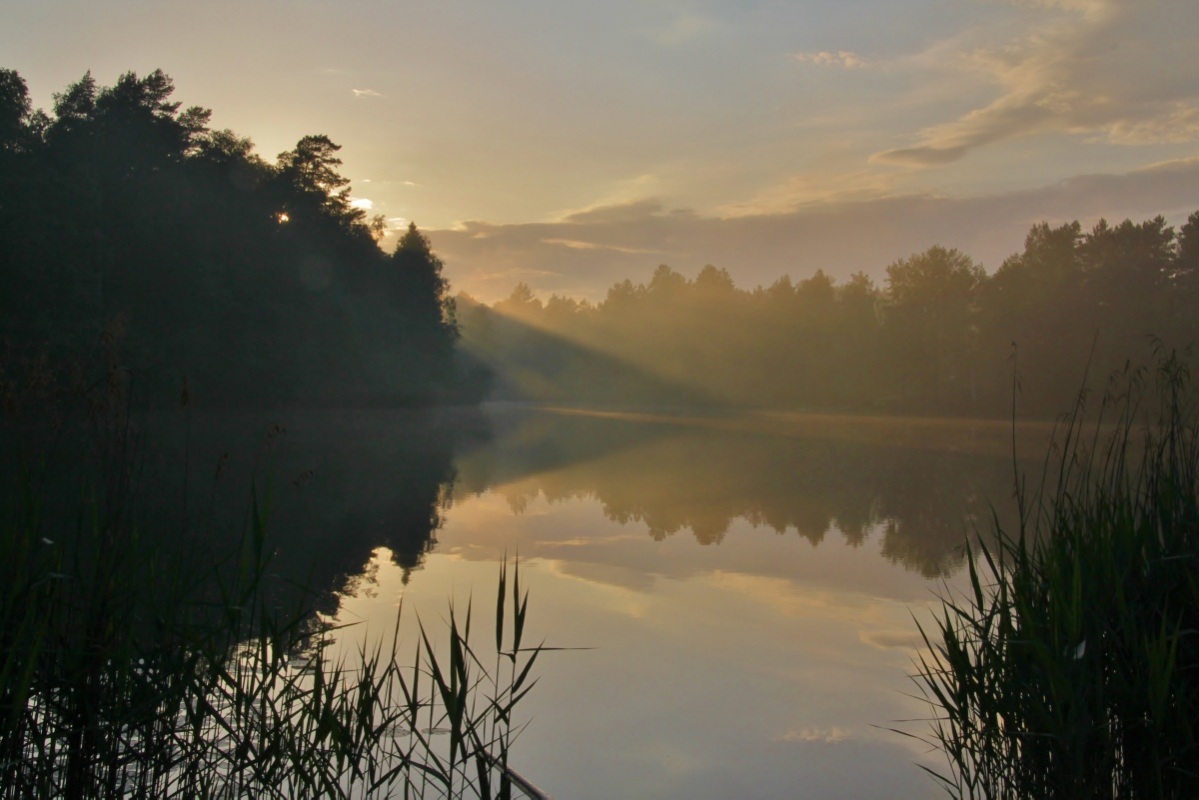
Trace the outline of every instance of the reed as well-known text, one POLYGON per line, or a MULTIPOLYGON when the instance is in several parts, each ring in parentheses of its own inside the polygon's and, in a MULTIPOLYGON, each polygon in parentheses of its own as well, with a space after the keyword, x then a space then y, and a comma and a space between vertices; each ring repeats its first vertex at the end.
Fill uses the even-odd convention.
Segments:
POLYGON ((1144 371, 1128 371, 1105 397, 1098 418, 1084 423, 1085 396, 1064 424, 1059 448, 1046 461, 1045 479, 1032 492, 1017 478, 1020 518, 1018 531, 998 531, 997 544, 976 544, 969 560, 969 590, 946 598, 936 622, 922 629, 927 651, 918 666, 916 680, 935 711, 931 738, 947 755, 948 770, 930 771, 950 796, 968 798, 1199 798, 1199 436, 1194 393, 1183 359, 1160 351, 1156 379, 1144 371))
MULTIPOLYGON (((412 664, 399 659, 397 636, 389 650, 365 647, 349 659, 331 659, 332 628, 313 624, 304 602, 286 610, 275 607, 264 546, 265 516, 258 508, 238 558, 202 571, 156 555, 135 533, 108 539, 96 552, 44 537, 36 525, 36 506, 21 529, 8 528, 0 557, 13 570, 0 595, 0 715, 0 797, 129 798, 518 797, 508 761, 515 734, 514 709, 535 682, 529 676, 541 648, 521 648, 528 597, 519 592, 519 566, 500 566, 499 592, 511 591, 510 604, 497 609, 495 663, 504 662, 509 670, 486 670, 471 636, 472 610, 460 618, 451 608, 448 645, 438 648, 424 626, 412 664)), ((106 538, 92 528, 84 539, 106 538)))
POLYGON ((270 492, 252 492, 241 542, 223 557, 201 549, 181 555, 162 530, 149 533, 139 519, 138 455, 117 379, 94 402, 101 477, 83 481, 74 523, 63 526, 61 508, 48 515, 45 497, 64 495, 38 459, 26 459, 17 478, 0 487, 0 560, 6 578, 0 582, 0 798, 509 798, 523 795, 508 758, 520 726, 514 722, 516 706, 532 686, 531 670, 542 648, 522 646, 528 598, 520 589, 520 566, 501 565, 496 620, 495 655, 483 654, 471 637, 472 609, 460 616, 451 609, 447 643, 439 646, 423 626, 411 662, 399 657, 399 617, 390 647, 366 646, 348 657, 333 658, 333 629, 314 613, 318 592, 289 584, 271 570, 267 532, 270 492))

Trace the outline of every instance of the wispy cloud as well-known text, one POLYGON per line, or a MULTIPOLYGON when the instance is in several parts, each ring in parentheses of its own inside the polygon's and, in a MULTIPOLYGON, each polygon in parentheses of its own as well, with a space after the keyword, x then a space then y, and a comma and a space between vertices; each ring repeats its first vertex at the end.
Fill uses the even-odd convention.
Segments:
POLYGON ((866 59, 853 52, 844 50, 836 51, 799 52, 792 55, 796 60, 802 63, 813 64, 818 66, 833 67, 848 69, 861 69, 866 67, 869 63, 866 59))
POLYGON ((861 633, 860 637, 863 642, 882 649, 896 648, 907 649, 915 649, 922 645, 921 638, 910 631, 874 631, 861 633))
POLYGON ((1100 217, 1144 219, 1160 213, 1179 223, 1199 207, 1199 158, 1172 161, 1128 173, 1083 176, 1033 190, 969 197, 902 194, 794 207, 784 212, 711 216, 672 210, 660 201, 648 200, 588 210, 554 222, 503 225, 471 220, 454 228, 428 232, 455 286, 489 302, 509 295, 518 273, 538 294, 577 292, 575 286, 591 287, 586 299, 601 300, 609 286, 624 279, 646 280, 656 265, 665 262, 687 274, 709 263, 728 268, 740 286, 768 285, 784 274, 799 278, 810 276, 818 268, 840 281, 861 270, 881 280, 887 264, 935 244, 961 249, 993 270, 1021 246, 1030 226, 1039 221, 1063 222, 1079 219, 1089 226, 1100 217))
POLYGON ((524 268, 511 268, 492 272, 479 273, 478 277, 485 281, 509 281, 507 288, 511 289, 515 284, 529 278, 556 276, 558 272, 551 270, 524 268))
POLYGON ((979 147, 1033 134, 1058 133, 1089 136, 1098 141, 1127 145, 1199 141, 1199 89, 1190 77, 1194 64, 1193 32, 1199 24, 1199 4, 1173 4, 1170 19, 1157 6, 1146 9, 1133 0, 1027 0, 1017 5, 1032 6, 1026 29, 1018 35, 941 56, 931 70, 966 69, 998 88, 993 100, 952 120, 924 128, 916 145, 875 153, 872 162, 930 167, 957 161, 979 147))
POLYGON ((351 89, 351 90, 355 98, 361 98, 384 97, 385 95, 372 89, 356 89, 351 89))
POLYGON ((617 224, 642 220, 648 216, 656 216, 665 213, 665 206, 661 201, 651 198, 643 198, 622 202, 607 202, 568 214, 563 221, 568 223, 591 224, 599 223, 606 224, 617 224))
POLYGON ((792 729, 787 731, 776 739, 777 741, 788 742, 832 744, 844 741, 852 737, 852 730, 834 726, 829 728, 815 727, 806 727, 798 730, 792 729))
POLYGON ((631 247, 608 243, 599 243, 574 239, 556 238, 547 238, 540 241, 544 244, 558 245, 575 250, 608 250, 619 253, 664 256, 668 256, 672 253, 658 249, 631 247))
POLYGON ((389 237, 397 235, 406 230, 409 222, 408 218, 397 216, 394 216, 385 218, 385 227, 383 233, 383 237, 389 237))
POLYGON ((818 170, 796 174, 760 191, 749 200, 726 205, 716 209, 718 217, 734 217, 786 213, 819 204, 841 203, 877 199, 893 194, 902 177, 900 173, 872 167, 844 173, 818 170))
POLYGON ((1121 120, 1111 125, 1107 133, 1108 140, 1115 143, 1133 145, 1163 143, 1184 143, 1199 140, 1199 104, 1179 102, 1172 109, 1152 118, 1140 120, 1121 120))

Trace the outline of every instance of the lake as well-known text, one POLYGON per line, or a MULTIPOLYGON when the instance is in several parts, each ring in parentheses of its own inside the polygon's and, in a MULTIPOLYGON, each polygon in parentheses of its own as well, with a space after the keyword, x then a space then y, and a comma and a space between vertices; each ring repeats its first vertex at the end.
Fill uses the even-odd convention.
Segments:
MULTIPOLYGON (((1011 427, 1006 423, 771 413, 726 415, 491 406, 460 419, 449 412, 332 414, 292 422, 289 456, 279 457, 305 507, 311 547, 292 547, 292 560, 317 559, 319 579, 338 589, 324 612, 346 628, 338 633, 344 651, 390 635, 402 600, 402 641, 415 641, 417 617, 436 632, 452 599, 459 617, 470 602, 487 639, 500 561, 519 557, 522 586, 529 591, 530 641, 566 649, 543 653, 536 667, 541 681, 517 709, 526 725, 511 754, 517 770, 554 798, 929 798, 941 795, 920 764, 939 769, 944 762, 931 746, 891 729, 925 737, 929 710, 910 677, 921 645, 917 625, 938 607, 938 595, 962 586, 965 538, 987 537, 993 508, 1004 520, 1012 513, 1011 427), (419 445, 435 430, 453 431, 451 445, 419 445)), ((1021 429, 1021 452, 1042 456, 1044 428, 1021 429)))

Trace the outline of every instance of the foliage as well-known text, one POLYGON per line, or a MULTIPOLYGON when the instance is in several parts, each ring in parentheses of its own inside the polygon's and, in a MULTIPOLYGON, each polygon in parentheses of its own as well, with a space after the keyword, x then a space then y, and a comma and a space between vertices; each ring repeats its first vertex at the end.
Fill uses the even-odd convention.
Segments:
POLYGON ((909 392, 907 381, 915 379, 922 393, 931 397, 937 408, 945 407, 945 392, 954 384, 962 385, 970 383, 970 372, 976 356, 975 296, 986 275, 969 257, 956 250, 936 246, 923 253, 898 261, 887 267, 887 295, 885 327, 891 333, 889 355, 901 377, 901 393, 906 396, 909 392))
MULTIPOLYGON (((396 647, 361 651, 349 662, 329 659, 329 628, 305 626, 302 608, 283 613, 269 606, 269 566, 260 549, 264 519, 259 509, 239 559, 210 574, 201 574, 140 548, 132 531, 123 543, 108 542, 86 566, 73 559, 69 542, 46 540, 28 527, 5 536, 5 559, 14 567, 0 600, 3 638, 0 650, 0 797, 177 798, 261 797, 298 798, 418 796, 512 798, 514 774, 508 765, 515 706, 535 684, 530 671, 540 648, 520 649, 527 599, 519 590, 519 569, 513 573, 511 619, 498 611, 496 671, 488 672, 470 635, 471 615, 450 621, 448 657, 423 630, 413 663, 402 663, 396 647), (205 589, 215 581, 219 594, 210 600, 205 589), (502 638, 506 623, 515 642, 502 638)), ((507 573, 500 572, 500 593, 506 592, 507 573)))
MULTIPOLYGON (((460 617, 451 609, 447 643, 423 628, 418 641, 398 641, 399 616, 393 638, 334 660, 333 627, 328 623, 323 563, 302 584, 275 551, 282 541, 295 553, 297 526, 288 523, 285 541, 268 535, 268 520, 279 526, 273 492, 253 490, 232 548, 210 501, 206 514, 215 519, 191 532, 189 508, 210 491, 186 482, 187 450, 168 463, 184 470, 183 493, 158 491, 159 482, 143 471, 157 459, 130 418, 129 376, 109 351, 100 383, 76 387, 41 362, 19 383, 0 377, 0 395, 8 412, 0 434, 4 481, 0 485, 0 556, 6 570, 0 590, 0 798, 242 797, 309 798, 399 796, 509 798, 522 783, 507 762, 518 729, 514 708, 533 685, 532 666, 541 649, 523 642, 528 605, 517 568, 500 567, 499 590, 511 597, 497 609, 494 659, 471 638, 471 611, 460 617)), ((417 496, 415 535, 426 545, 437 511, 417 496)), ((352 554, 362 530, 337 541, 352 554)), ((392 502, 406 503, 404 489, 391 488, 392 502)), ((325 559, 335 565, 352 556, 342 552, 325 559)))
POLYGON ((1019 345, 1024 411, 1048 417, 1069 404, 1083 362, 1107 372, 1148 355, 1147 334, 1154 333, 1173 346, 1184 347, 1199 336, 1192 310, 1199 294, 1199 211, 1175 232, 1161 216, 1144 222, 1098 223, 1085 233, 1080 223, 1033 225, 1023 248, 991 275, 962 252, 937 245, 891 263, 881 288, 861 273, 840 284, 819 269, 804 281, 783 277, 768 287, 738 289, 726 271, 708 265, 691 279, 662 264, 646 283, 622 282, 611 287, 604 301, 594 304, 557 296, 539 300, 525 284, 491 308, 461 296, 458 310, 465 347, 496 372, 496 397, 583 403, 823 408, 1004 417, 1008 399, 1008 362, 1013 343, 1019 345))
POLYGON ((87 362, 103 331, 119 318, 126 329, 125 358, 137 375, 140 398, 159 406, 171 402, 186 375, 194 402, 204 406, 417 404, 471 398, 452 349, 457 331, 446 302, 446 283, 427 279, 420 267, 382 253, 375 239, 380 232, 352 202, 348 180, 338 172, 340 147, 324 135, 304 136, 272 165, 255 154, 251 140, 208 127, 210 111, 173 101, 174 83, 160 69, 141 78, 130 71, 105 88, 89 74, 54 96, 52 114, 31 111, 25 82, 13 70, 0 70, 0 339, 25 356, 47 351, 54 359, 87 362))
POLYGON ((1114 420, 1087 433, 1077 412, 1067 424, 1053 484, 1029 496, 1020 488, 1022 521, 1018 533, 1002 535, 996 547, 979 546, 980 562, 970 562, 970 593, 946 600, 941 618, 924 637, 931 653, 922 661, 918 681, 938 713, 932 735, 948 756, 950 771, 937 777, 951 796, 977 798, 1190 798, 1199 793, 1199 680, 1199 430, 1186 368, 1174 353, 1161 359, 1157 387, 1148 387, 1138 372, 1104 406, 1114 420), (1143 427, 1142 403, 1156 389, 1157 417, 1143 427))
POLYGON ((389 649, 379 644, 337 661, 330 657, 333 627, 310 616, 317 591, 282 584, 265 543, 270 493, 253 493, 248 528, 232 558, 218 558, 207 548, 182 555, 157 546, 130 509, 115 510, 101 498, 83 501, 78 525, 50 530, 31 474, 11 486, 0 541, 7 576, 0 594, 0 797, 155 798, 512 797, 522 782, 507 763, 518 728, 514 709, 536 682, 531 672, 541 648, 522 643, 528 607, 518 568, 500 567, 494 666, 471 636, 472 613, 457 616, 451 606, 448 641, 441 645, 423 626, 411 662, 400 657, 399 616, 389 649))

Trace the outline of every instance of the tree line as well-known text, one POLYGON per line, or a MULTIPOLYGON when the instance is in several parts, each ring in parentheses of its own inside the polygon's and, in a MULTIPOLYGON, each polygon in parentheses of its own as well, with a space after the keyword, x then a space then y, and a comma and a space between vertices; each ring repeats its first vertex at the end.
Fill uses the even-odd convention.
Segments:
POLYGON ((140 397, 153 404, 184 396, 209 405, 396 405, 473 399, 478 393, 475 379, 454 353, 458 332, 447 281, 426 237, 412 224, 390 255, 378 246, 385 224, 352 204, 349 181, 338 172, 340 147, 324 135, 307 135, 271 163, 256 154, 251 139, 209 127, 210 110, 173 101, 174 83, 161 69, 143 77, 131 72, 102 88, 89 73, 55 95, 51 112, 32 109, 27 86, 17 71, 0 69, 0 379, 10 406, 20 393, 13 388, 45 363, 95 366, 99 349, 116 350, 140 397))
POLYGON ((1139 223, 1102 221, 1086 231, 1078 221, 1055 226, 1044 222, 1032 226, 1022 248, 991 275, 965 253, 938 245, 889 264, 881 287, 861 272, 840 284, 821 270, 797 282, 785 276, 766 288, 738 289, 727 270, 707 265, 692 279, 662 264, 646 283, 620 282, 598 304, 555 295, 542 302, 523 284, 491 307, 459 295, 458 306, 464 341, 497 374, 496 397, 583 403, 828 408, 866 411, 1004 416, 1010 412, 1015 381, 1022 410, 1050 415, 1067 409, 1087 376, 1107 376, 1128 364, 1147 361, 1154 347, 1186 349, 1199 332, 1194 310, 1199 300, 1199 211, 1176 231, 1160 216, 1139 223))

